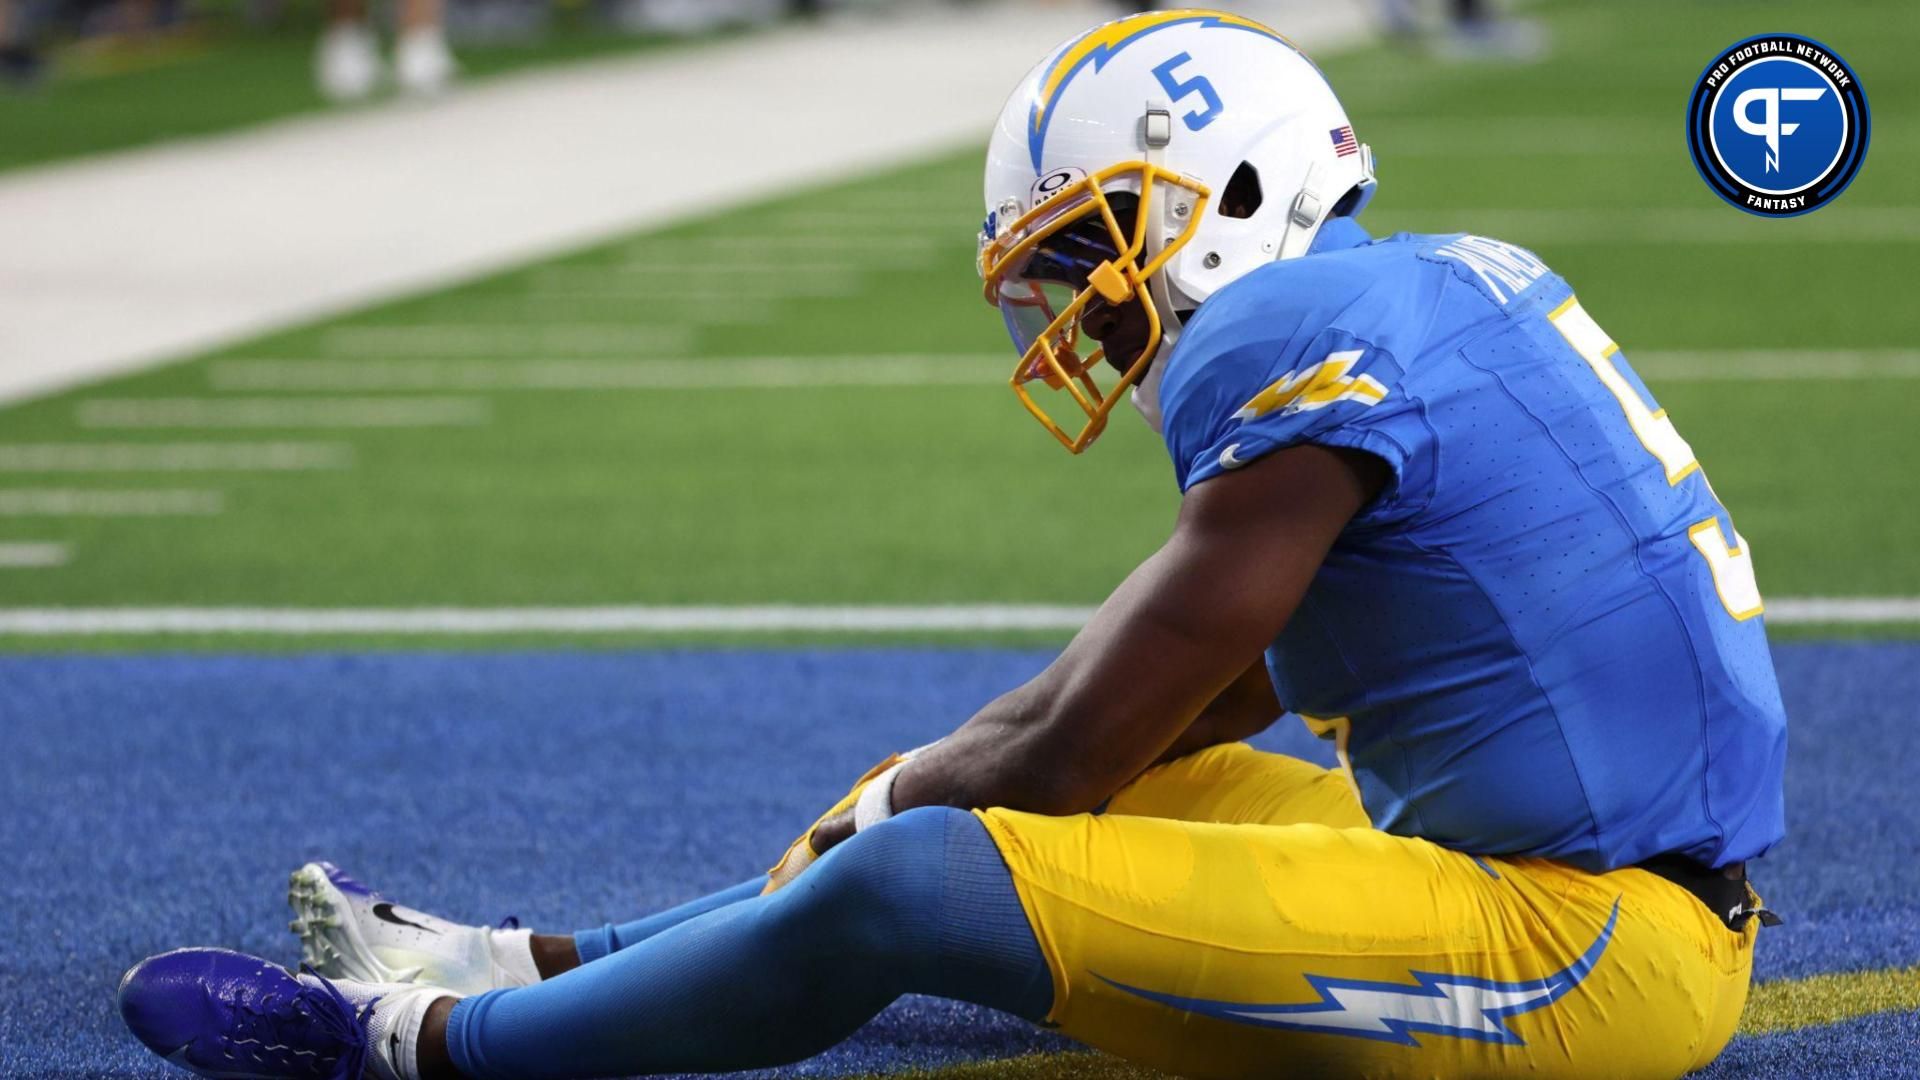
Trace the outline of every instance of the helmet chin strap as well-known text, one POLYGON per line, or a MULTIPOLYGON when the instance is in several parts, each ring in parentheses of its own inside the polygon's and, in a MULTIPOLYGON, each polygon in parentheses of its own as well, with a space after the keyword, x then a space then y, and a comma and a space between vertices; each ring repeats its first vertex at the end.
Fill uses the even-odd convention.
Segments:
POLYGON ((1318 176, 1321 170, 1318 162, 1309 163, 1301 188, 1288 208, 1286 225, 1275 261, 1306 255, 1327 208, 1327 203, 1318 190, 1318 176))
POLYGON ((1160 404, 1159 392, 1165 367, 1163 360, 1172 345, 1171 335, 1166 335, 1154 360, 1140 380, 1130 388, 1130 401, 1151 429, 1157 434, 1163 431, 1164 419, 1160 404))
MULTIPOLYGON (((1164 267, 1146 283, 1149 301, 1154 304, 1160 320, 1161 334, 1154 358, 1141 379, 1129 389, 1130 401, 1157 434, 1164 428, 1158 390, 1165 367, 1163 361, 1178 338, 1181 326, 1164 267)), ((1141 130, 1144 160, 1156 169, 1164 167, 1165 150, 1171 141, 1173 129, 1171 111, 1164 103, 1149 102, 1143 114, 1141 130)), ((1164 219, 1172 207, 1160 207, 1151 211, 1157 219, 1150 221, 1145 240, 1145 253, 1149 261, 1158 258, 1165 247, 1167 238, 1164 219)), ((1142 192, 1144 206, 1152 207, 1151 192, 1142 192)), ((1151 178, 1143 178, 1143 183, 1152 184, 1151 178)))

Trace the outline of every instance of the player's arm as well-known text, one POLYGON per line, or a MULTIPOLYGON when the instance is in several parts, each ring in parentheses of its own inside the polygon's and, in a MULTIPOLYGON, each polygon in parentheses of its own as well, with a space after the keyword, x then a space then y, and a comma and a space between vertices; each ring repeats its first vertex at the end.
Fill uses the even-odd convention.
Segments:
MULTIPOLYGON (((1057 659, 1035 679, 995 700, 950 736, 907 763, 893 780, 891 804, 896 812, 921 805, 994 806, 1052 814, 1078 813, 1094 808, 1170 750, 1208 705, 1249 673, 1250 666, 1290 618, 1338 533, 1383 485, 1386 465, 1368 455, 1305 445, 1282 450, 1189 489, 1171 539, 1127 578, 1057 659)), ((823 821, 814 838, 821 851, 851 833, 850 820, 823 821)))
POLYGON ((1160 756, 1153 764, 1161 764, 1219 744, 1246 740, 1270 727, 1285 711, 1276 694, 1263 655, 1255 660, 1214 698, 1160 756))

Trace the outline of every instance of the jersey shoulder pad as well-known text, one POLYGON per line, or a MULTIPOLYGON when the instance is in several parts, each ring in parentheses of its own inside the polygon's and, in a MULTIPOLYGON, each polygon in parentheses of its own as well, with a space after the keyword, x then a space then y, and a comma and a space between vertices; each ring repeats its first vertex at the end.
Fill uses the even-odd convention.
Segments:
POLYGON ((1419 275, 1414 259, 1397 260, 1400 268, 1367 264, 1382 261, 1318 256, 1265 267, 1219 292, 1204 305, 1179 339, 1162 382, 1163 432, 1182 490, 1283 447, 1305 442, 1360 446, 1368 440, 1357 432, 1337 434, 1389 399, 1404 373, 1400 360, 1382 342, 1409 335, 1406 327, 1418 322, 1417 306, 1401 312, 1379 302, 1384 294, 1406 295, 1405 285, 1419 275))

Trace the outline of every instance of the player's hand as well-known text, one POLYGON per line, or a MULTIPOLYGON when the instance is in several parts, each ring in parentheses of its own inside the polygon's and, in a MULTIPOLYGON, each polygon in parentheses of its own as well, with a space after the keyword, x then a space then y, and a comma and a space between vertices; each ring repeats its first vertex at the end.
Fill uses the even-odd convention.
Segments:
POLYGON ((853 834, 853 809, 863 791, 870 782, 906 759, 907 755, 896 753, 890 755, 863 774, 850 791, 793 842, 776 865, 768 871, 768 882, 762 893, 770 893, 790 883, 814 861, 832 847, 853 834))

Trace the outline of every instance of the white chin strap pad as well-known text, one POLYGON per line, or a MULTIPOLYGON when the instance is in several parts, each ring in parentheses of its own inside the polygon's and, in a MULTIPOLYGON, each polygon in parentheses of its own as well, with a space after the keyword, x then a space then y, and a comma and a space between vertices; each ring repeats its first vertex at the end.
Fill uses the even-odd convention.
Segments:
POLYGON ((1276 258, 1282 260, 1298 257, 1306 254, 1321 222, 1330 208, 1318 187, 1319 165, 1310 165, 1302 186, 1289 207, 1286 228, 1276 258))
POLYGON ((1163 375, 1179 331, 1168 326, 1163 328, 1162 338, 1155 357, 1142 378, 1129 389, 1130 401, 1151 429, 1157 434, 1163 431, 1164 422, 1159 393, 1163 375))

